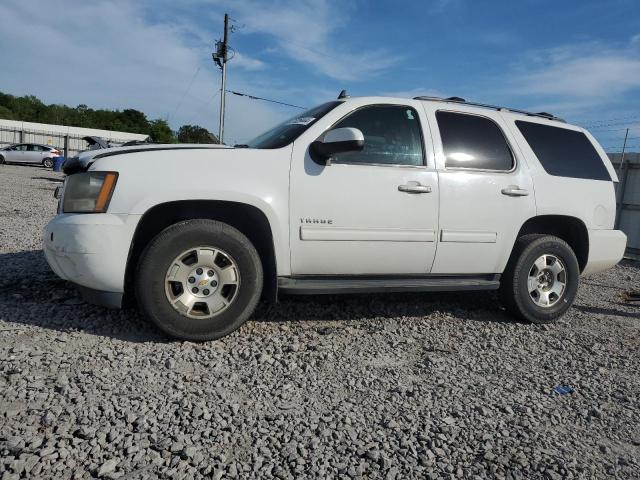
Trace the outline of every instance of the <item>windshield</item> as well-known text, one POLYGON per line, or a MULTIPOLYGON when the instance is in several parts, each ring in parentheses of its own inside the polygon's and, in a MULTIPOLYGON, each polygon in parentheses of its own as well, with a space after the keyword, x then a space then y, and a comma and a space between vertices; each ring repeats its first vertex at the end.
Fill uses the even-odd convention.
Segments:
POLYGON ((320 105, 295 116, 276 126, 247 143, 249 148, 266 149, 273 149, 280 148, 291 143, 317 121, 342 102, 336 101, 332 101, 320 105))

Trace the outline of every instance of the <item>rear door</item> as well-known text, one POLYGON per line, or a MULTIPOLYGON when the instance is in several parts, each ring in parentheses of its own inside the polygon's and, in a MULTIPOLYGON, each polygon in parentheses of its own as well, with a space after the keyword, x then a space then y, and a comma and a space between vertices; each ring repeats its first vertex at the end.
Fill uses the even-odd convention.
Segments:
POLYGON ((508 133, 505 122, 497 111, 473 108, 465 105, 449 105, 426 101, 424 105, 433 128, 440 187, 440 225, 438 249, 432 272, 440 274, 488 274, 501 273, 505 267, 521 225, 529 218, 535 215, 535 201, 532 181, 526 164, 516 145, 507 137, 508 133))
POLYGON ((25 162, 32 163, 41 163, 43 156, 43 149, 39 145, 29 144, 27 147, 25 155, 25 162))

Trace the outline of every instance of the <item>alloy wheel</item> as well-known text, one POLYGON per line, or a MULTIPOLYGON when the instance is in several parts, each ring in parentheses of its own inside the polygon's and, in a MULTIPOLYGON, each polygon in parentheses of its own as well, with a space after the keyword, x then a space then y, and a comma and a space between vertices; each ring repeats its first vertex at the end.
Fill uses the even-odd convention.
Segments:
POLYGON ((562 261, 554 255, 545 254, 538 257, 530 269, 527 282, 529 295, 531 299, 536 305, 544 308, 548 308, 557 304, 563 296, 566 289, 567 281, 567 271, 562 261))
POLYGON ((237 297, 240 285, 240 275, 237 263, 229 254, 217 248, 210 246, 201 246, 184 251, 173 260, 167 269, 165 281, 165 292, 167 299, 174 309, 186 317, 204 319, 216 316, 226 310, 234 301, 237 297))

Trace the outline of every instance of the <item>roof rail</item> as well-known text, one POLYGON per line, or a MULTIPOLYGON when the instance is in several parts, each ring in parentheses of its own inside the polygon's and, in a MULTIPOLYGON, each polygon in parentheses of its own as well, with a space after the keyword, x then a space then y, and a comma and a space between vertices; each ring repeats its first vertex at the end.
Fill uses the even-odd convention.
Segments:
POLYGON ((414 100, 422 100, 439 101, 449 103, 455 103, 491 109, 499 111, 507 111, 535 117, 538 117, 567 123, 562 119, 546 112, 542 112, 536 113, 523 110, 515 109, 487 104, 466 101, 466 100, 460 97, 451 97, 445 98, 430 96, 415 96, 414 100))

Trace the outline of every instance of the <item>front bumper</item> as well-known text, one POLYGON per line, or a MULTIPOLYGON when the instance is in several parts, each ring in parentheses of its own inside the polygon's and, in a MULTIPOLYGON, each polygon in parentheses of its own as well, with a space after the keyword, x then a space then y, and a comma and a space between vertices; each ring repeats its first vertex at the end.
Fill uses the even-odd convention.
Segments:
POLYGON ((116 303, 120 303, 124 292, 124 282, 127 259, 135 230, 141 215, 90 214, 61 214, 53 218, 46 227, 43 238, 43 248, 47 261, 54 272, 60 277, 81 286, 81 292, 87 301, 108 306, 117 306, 116 303), (101 302, 95 293, 99 293, 107 299, 101 302))
POLYGON ((587 264, 582 274, 587 275, 603 271, 613 267, 623 258, 627 242, 627 237, 622 231, 616 230, 589 230, 589 252, 587 264))
POLYGON ((116 292, 108 292, 91 289, 77 284, 76 286, 82 297, 86 302, 92 304, 109 308, 118 309, 122 308, 124 294, 116 292))

